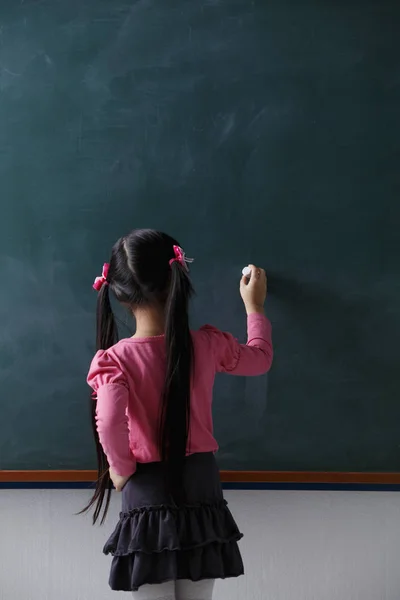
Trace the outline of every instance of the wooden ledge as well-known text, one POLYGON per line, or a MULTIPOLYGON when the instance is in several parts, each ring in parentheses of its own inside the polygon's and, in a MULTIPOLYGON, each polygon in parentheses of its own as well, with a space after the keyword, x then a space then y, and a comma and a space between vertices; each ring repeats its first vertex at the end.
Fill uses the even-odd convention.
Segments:
MULTIPOLYGON (((221 478, 224 483, 246 483, 321 484, 345 484, 396 485, 400 484, 400 473, 394 472, 381 473, 377 472, 330 472, 296 471, 228 471, 221 471, 221 478)), ((96 471, 90 470, 0 470, 0 483, 77 483, 92 482, 96 480, 96 471)))

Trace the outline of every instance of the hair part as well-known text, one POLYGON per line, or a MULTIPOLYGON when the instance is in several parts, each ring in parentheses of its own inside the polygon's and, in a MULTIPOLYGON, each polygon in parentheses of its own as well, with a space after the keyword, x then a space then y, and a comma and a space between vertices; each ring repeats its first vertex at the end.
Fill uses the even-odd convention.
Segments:
MULTIPOLYGON (((158 445, 160 457, 165 466, 166 482, 172 497, 177 504, 183 497, 183 472, 189 434, 190 418, 190 395, 194 356, 192 339, 189 326, 189 301, 193 293, 193 288, 186 268, 177 261, 169 262, 174 256, 173 245, 180 246, 177 241, 166 234, 153 230, 134 230, 128 235, 118 240, 112 250, 107 279, 107 285, 103 285, 98 296, 96 326, 96 349, 106 350, 118 341, 118 331, 109 296, 110 290, 119 302, 128 306, 131 310, 156 304, 164 307, 165 321, 166 369, 158 428, 158 445)), ((109 506, 112 487, 107 458, 100 443, 96 425, 96 409, 97 399, 94 394, 91 399, 92 424, 97 453, 98 477, 94 493, 89 503, 81 512, 85 512, 94 507, 93 524, 97 522, 102 511, 101 523, 104 522, 109 506)))

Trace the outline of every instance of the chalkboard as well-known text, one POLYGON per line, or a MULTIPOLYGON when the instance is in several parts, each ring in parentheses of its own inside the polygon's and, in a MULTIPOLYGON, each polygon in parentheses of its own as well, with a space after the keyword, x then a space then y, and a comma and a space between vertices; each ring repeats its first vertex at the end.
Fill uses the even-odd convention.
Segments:
POLYGON ((272 319, 276 357, 270 376, 258 379, 217 378, 214 412, 222 468, 238 470, 400 471, 400 367, 400 200, 400 67, 400 5, 397 1, 268 0, 124 0, 26 0, 0 4, 0 169, 1 201, 0 240, 0 360, 1 388, 0 469, 90 469, 95 467, 85 377, 94 349, 94 318, 96 295, 90 287, 116 238, 134 227, 157 227, 177 237, 195 262, 192 271, 197 294, 193 309, 193 327, 208 321, 245 338, 245 316, 237 290, 241 268, 250 261, 264 265, 269 274, 268 316, 272 319))

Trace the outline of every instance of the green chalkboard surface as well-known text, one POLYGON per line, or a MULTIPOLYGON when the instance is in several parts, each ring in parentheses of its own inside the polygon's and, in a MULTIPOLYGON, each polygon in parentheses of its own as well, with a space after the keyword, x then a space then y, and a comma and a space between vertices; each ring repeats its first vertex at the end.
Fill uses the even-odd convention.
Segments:
POLYGON ((0 469, 90 469, 95 467, 85 377, 94 348, 94 318, 96 295, 90 287, 116 238, 134 227, 156 227, 175 235, 195 261, 192 271, 197 294, 193 309, 193 326, 209 322, 245 338, 245 319, 237 287, 242 267, 250 261, 263 264, 271 276, 268 312, 274 326, 275 364, 268 378, 250 379, 219 378, 216 385, 214 412, 222 468, 242 470, 400 471, 400 142, 400 5, 398 1, 267 0, 124 0, 29 0, 0 3, 0 283, 0 374, 1 390, 0 469))

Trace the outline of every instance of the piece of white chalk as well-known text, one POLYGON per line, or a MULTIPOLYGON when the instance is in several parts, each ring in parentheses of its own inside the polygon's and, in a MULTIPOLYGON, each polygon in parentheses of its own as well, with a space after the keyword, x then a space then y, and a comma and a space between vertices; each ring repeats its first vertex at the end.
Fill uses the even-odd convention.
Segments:
POLYGON ((246 267, 242 269, 242 272, 243 276, 250 278, 251 277, 251 273, 252 271, 250 267, 246 267))

